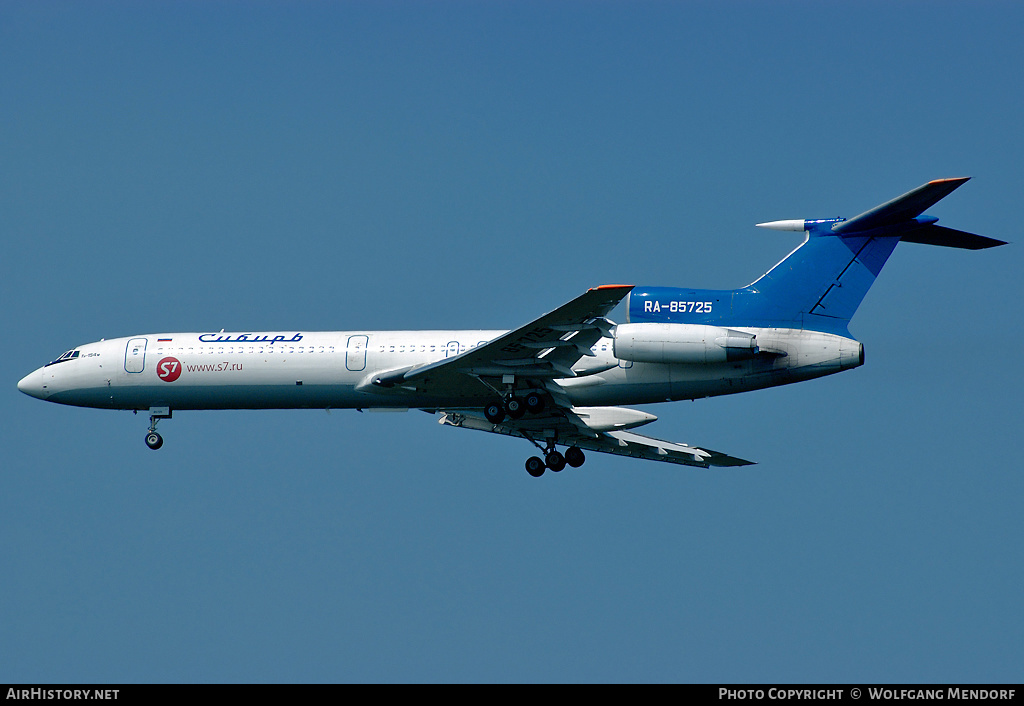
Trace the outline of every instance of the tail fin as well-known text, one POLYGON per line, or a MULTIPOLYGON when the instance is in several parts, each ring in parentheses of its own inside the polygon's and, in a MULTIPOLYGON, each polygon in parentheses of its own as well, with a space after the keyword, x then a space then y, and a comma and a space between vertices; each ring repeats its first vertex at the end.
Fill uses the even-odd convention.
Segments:
POLYGON ((980 249, 1006 244, 1002 241, 935 225, 937 218, 920 214, 966 182, 968 178, 934 180, 850 219, 800 220, 779 221, 757 224, 766 228, 806 232, 806 239, 800 246, 763 276, 745 288, 729 291, 686 290, 638 288, 629 296, 629 320, 728 325, 802 328, 846 335, 848 323, 899 241, 969 249, 980 249), (681 306, 692 302, 698 302, 697 306, 681 306))

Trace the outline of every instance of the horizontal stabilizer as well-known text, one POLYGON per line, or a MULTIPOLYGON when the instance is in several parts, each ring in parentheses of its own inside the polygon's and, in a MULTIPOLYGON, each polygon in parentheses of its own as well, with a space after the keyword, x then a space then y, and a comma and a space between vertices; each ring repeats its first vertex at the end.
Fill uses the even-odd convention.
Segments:
POLYGON ((834 225, 831 231, 837 234, 845 234, 869 230, 904 223, 915 218, 971 178, 962 177, 933 180, 902 195, 852 218, 834 225))
POLYGON ((932 224, 901 235, 901 241, 915 243, 974 250, 984 249, 1008 244, 1004 241, 932 224))

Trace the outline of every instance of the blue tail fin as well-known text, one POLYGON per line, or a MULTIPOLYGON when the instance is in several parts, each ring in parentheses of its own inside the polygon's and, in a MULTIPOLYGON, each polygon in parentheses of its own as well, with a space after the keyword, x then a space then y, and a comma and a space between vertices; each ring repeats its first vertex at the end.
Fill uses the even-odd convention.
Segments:
POLYGON ((968 178, 934 180, 851 219, 777 221, 758 225, 769 229, 806 231, 806 239, 799 247, 759 279, 746 287, 735 290, 691 290, 672 288, 635 288, 628 299, 628 320, 632 322, 667 322, 730 326, 799 328, 848 335, 848 323, 899 241, 972 249, 979 249, 1005 244, 1001 241, 935 225, 937 218, 920 214, 965 182, 968 178))

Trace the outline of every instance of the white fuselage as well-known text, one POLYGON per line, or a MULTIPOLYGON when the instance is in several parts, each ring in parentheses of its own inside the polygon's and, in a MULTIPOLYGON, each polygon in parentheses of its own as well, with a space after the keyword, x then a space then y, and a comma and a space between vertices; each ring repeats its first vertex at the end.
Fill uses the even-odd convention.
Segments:
MULTIPOLYGON (((424 395, 408 389, 389 389, 372 383, 378 375, 455 356, 502 335, 503 331, 418 331, 215 333, 150 334, 102 341, 79 346, 73 356, 39 368, 19 382, 19 389, 35 397, 62 404, 114 409, 144 410, 162 406, 172 409, 365 408, 386 407, 438 409, 483 406, 495 397, 495 389, 481 382, 469 393, 424 395)), ((723 395, 800 381, 855 367, 863 363, 863 348, 857 341, 837 335, 793 329, 746 329, 770 355, 713 364, 659 364, 617 360, 611 338, 603 338, 572 368, 577 375, 555 381, 575 407, 649 403, 723 395)))

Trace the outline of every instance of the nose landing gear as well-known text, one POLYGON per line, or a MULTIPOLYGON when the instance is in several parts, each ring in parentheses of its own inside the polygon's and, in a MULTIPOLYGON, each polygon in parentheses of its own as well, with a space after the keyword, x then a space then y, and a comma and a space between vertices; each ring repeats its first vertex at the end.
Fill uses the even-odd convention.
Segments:
POLYGON ((162 436, 156 432, 157 423, 162 419, 171 419, 172 413, 169 407, 154 407, 150 409, 150 425, 145 438, 146 445, 151 449, 156 450, 160 448, 163 444, 162 436))

